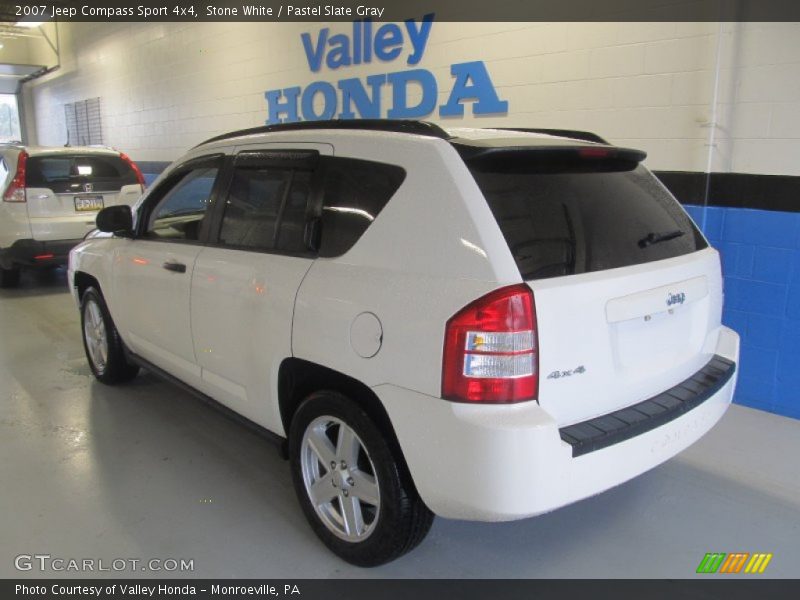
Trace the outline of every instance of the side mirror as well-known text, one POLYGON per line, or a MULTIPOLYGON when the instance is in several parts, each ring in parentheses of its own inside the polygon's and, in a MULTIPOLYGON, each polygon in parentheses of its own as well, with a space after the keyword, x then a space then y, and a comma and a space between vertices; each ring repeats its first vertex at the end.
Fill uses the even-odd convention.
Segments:
POLYGON ((133 229, 133 221, 131 207, 127 205, 115 205, 103 209, 97 214, 96 221, 96 226, 100 231, 110 233, 131 234, 133 229))
POLYGON ((318 217, 310 219, 306 222, 304 230, 304 244, 307 249, 314 252, 318 252, 320 245, 322 229, 322 219, 318 217))

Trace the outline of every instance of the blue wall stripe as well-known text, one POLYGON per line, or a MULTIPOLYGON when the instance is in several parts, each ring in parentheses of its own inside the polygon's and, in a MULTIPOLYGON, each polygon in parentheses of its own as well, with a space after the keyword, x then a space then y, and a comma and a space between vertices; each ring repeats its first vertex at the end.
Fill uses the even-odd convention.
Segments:
POLYGON ((723 322, 741 335, 742 353, 735 402, 778 414, 800 418, 800 213, 724 207, 706 207, 687 205, 686 209, 698 224, 705 222, 704 232, 713 246, 721 252, 725 285, 725 303, 723 322))

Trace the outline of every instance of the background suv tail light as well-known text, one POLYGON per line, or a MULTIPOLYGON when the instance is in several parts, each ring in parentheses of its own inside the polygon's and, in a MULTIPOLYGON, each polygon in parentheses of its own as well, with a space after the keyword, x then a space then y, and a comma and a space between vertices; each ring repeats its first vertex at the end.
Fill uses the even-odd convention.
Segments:
POLYGON ((120 157, 124 162, 128 164, 135 174, 138 182, 143 192, 145 188, 145 180, 143 175, 141 171, 138 166, 132 160, 128 155, 124 153, 120 153, 120 157))
POLYGON ((16 172, 14 177, 3 196, 4 202, 26 202, 26 167, 28 155, 23 151, 18 155, 16 172))
POLYGON ((538 356, 535 308, 533 294, 527 285, 521 284, 502 288, 486 295, 465 307, 447 322, 445 337, 442 384, 442 397, 448 400, 481 403, 510 403, 536 399, 538 392, 538 356))

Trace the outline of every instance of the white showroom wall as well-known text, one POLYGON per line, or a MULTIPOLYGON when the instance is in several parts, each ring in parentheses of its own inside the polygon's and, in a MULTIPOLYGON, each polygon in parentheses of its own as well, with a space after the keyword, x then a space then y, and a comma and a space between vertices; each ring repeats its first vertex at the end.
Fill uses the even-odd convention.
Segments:
MULTIPOLYGON (((800 174, 800 47, 800 23, 444 23, 434 22, 420 67, 433 72, 439 85, 439 104, 446 102, 453 84, 450 64, 476 60, 484 61, 500 98, 509 102, 508 114, 474 117, 468 103, 464 118, 439 119, 435 111, 428 119, 454 125, 551 127, 592 130, 617 143, 643 148, 650 154, 648 165, 655 170, 722 171, 769 174, 800 174)), ((351 24, 267 23, 70 23, 61 24, 61 68, 48 76, 26 84, 23 94, 30 138, 45 146, 65 144, 64 103, 101 96, 105 140, 141 161, 171 161, 195 143, 220 132, 263 124, 268 114, 264 91, 308 84, 318 80, 335 81, 408 68, 405 49, 399 60, 311 72, 301 42, 301 32, 313 35, 328 24, 334 32, 350 33, 351 24)), ((383 93, 384 105, 392 94, 383 93)))

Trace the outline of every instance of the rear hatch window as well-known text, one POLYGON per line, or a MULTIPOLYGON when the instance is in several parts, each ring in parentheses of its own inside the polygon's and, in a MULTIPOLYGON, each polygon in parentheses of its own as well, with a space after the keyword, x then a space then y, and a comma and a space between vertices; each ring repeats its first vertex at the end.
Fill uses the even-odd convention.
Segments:
POLYGON ((462 153, 507 242, 523 278, 529 280, 600 271, 652 262, 688 254, 707 247, 707 243, 678 203, 651 173, 634 160, 604 159, 585 151, 586 159, 576 152, 574 157, 568 158, 562 150, 549 157, 547 152, 513 151, 493 154, 490 160, 482 160, 470 150, 462 153))
POLYGON ((119 192, 124 185, 138 185, 137 176, 129 164, 118 156, 110 155, 74 155, 60 156, 33 156, 27 160, 26 185, 31 188, 49 188, 55 193, 98 192, 119 192))

